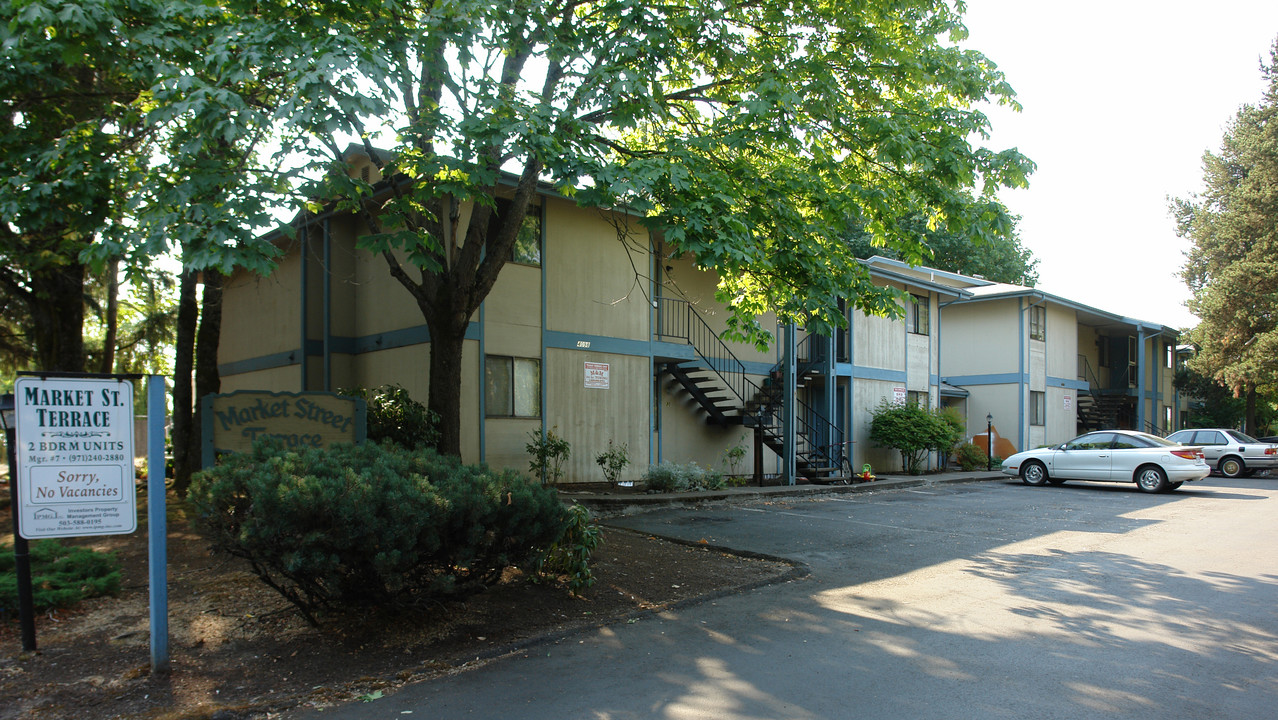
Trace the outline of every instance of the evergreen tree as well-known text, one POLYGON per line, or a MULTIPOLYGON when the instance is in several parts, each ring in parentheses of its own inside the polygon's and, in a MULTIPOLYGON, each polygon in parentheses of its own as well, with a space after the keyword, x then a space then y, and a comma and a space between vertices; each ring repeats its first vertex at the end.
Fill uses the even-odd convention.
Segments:
POLYGON ((1189 367, 1225 386, 1245 402, 1245 429, 1250 433, 1257 432, 1257 400, 1278 390, 1278 139, 1278 41, 1274 41, 1269 64, 1262 63, 1262 71, 1269 84, 1259 105, 1244 105, 1226 129, 1220 152, 1203 154, 1203 192, 1171 202, 1180 236, 1193 241, 1182 274, 1192 293, 1188 306, 1202 321, 1187 336, 1199 348, 1189 367))

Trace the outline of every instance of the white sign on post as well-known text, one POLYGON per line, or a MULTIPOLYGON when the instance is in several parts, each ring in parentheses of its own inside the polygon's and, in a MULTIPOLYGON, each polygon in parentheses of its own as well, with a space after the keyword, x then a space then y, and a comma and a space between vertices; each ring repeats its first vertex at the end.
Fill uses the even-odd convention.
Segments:
POLYGON ((907 399, 907 389, 904 387, 893 387, 893 400, 894 404, 904 404, 907 399))
POLYGON ((132 383, 115 379, 19 377, 15 382, 16 462, 20 533, 26 539, 123 534, 134 532, 137 526, 133 428, 134 420, 132 383))
POLYGON ((609 389, 610 385, 610 366, 608 363, 584 362, 585 382, 585 388, 609 389))

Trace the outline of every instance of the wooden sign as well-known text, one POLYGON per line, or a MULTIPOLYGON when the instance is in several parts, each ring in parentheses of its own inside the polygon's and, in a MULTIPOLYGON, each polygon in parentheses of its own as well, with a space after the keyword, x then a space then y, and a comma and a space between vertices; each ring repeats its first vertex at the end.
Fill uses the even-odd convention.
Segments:
POLYGON ((279 440, 289 449, 321 448, 340 443, 362 443, 366 436, 366 404, 364 399, 324 392, 280 393, 261 391, 238 391, 230 394, 206 395, 201 401, 202 414, 203 466, 210 467, 219 453, 248 451, 259 437, 270 437, 279 440))

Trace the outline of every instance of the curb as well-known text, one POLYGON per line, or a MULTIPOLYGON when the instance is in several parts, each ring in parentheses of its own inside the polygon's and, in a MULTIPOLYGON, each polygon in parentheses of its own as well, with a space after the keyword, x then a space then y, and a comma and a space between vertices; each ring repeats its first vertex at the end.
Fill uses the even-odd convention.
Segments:
POLYGON ((627 516, 663 509, 700 507, 709 504, 743 504, 778 498, 802 498, 863 493, 947 484, 966 483, 1008 479, 1000 471, 947 473, 919 476, 884 476, 874 481, 848 485, 803 485, 731 488, 715 491, 615 495, 590 493, 574 494, 570 491, 561 490, 560 495, 565 503, 584 505, 595 517, 603 518, 627 516))

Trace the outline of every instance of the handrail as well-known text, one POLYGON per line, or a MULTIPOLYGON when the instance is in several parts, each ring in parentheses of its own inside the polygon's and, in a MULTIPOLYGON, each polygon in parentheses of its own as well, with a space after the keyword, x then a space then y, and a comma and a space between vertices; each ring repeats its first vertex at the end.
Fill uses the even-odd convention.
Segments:
MULTIPOLYGON (((684 340, 737 397, 742 405, 759 396, 768 398, 769 411, 776 403, 775 397, 749 378, 745 366, 688 301, 676 298, 659 297, 657 301, 657 337, 684 340)), ((797 422, 795 455, 806 457, 810 463, 813 458, 825 459, 835 467, 841 467, 844 461, 843 431, 807 404, 795 396, 797 422), (819 433, 822 428, 828 429, 827 444, 818 445, 819 433)), ((796 352, 796 362, 812 362, 814 354, 818 355, 824 351, 825 345, 812 341, 815 336, 810 335, 797 345, 803 350, 796 352)), ((781 367, 775 366, 771 374, 774 378, 781 367)))
POLYGON ((1082 354, 1077 355, 1080 366, 1079 369, 1079 379, 1087 381, 1090 390, 1101 389, 1098 373, 1094 371, 1090 364, 1089 358, 1082 354))
POLYGON ((743 404, 760 392, 759 386, 748 378, 745 366, 732 352, 728 346, 694 309, 691 303, 683 299, 660 297, 658 301, 657 336, 664 338, 684 339, 737 396, 743 404))

